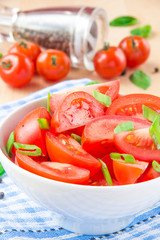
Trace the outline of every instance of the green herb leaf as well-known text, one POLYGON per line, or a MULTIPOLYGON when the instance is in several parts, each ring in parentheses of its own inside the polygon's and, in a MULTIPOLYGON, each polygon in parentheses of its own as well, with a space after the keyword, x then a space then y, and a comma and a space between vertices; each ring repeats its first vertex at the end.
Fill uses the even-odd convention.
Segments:
POLYGON ((21 154, 31 156, 40 156, 42 152, 41 149, 42 148, 40 148, 35 145, 23 144, 15 142, 14 143, 15 148, 21 153, 21 154), (26 150, 28 151, 23 151, 26 150))
POLYGON ((48 93, 47 104, 47 110, 50 114, 51 111, 50 106, 50 102, 49 104, 50 100, 50 95, 51 97, 50 93, 48 93))
POLYGON ((103 105, 107 107, 109 107, 111 104, 111 98, 110 97, 95 90, 93 90, 93 97, 99 102, 103 105))
POLYGON ((0 53, 0 59, 4 56, 2 55, 4 54, 0 53))
POLYGON ((144 27, 140 27, 132 30, 129 32, 133 35, 135 35, 140 36, 146 38, 150 35, 152 29, 150 25, 145 25, 144 27))
POLYGON ((50 129, 50 126, 48 120, 44 118, 40 118, 42 119, 37 119, 37 120, 39 124, 41 129, 50 129))
POLYGON ((73 133, 72 132, 71 137, 81 144, 81 137, 78 135, 73 133))
POLYGON ((7 152, 9 157, 12 157, 12 155, 11 151, 15 140, 14 131, 10 134, 10 135, 7 142, 6 149, 7 152))
POLYGON ((128 26, 135 25, 138 21, 135 17, 127 16, 123 16, 116 18, 112 21, 110 22, 110 26, 128 26))
POLYGON ((143 112, 143 117, 152 122, 158 117, 159 119, 159 124, 160 122, 160 114, 157 113, 157 112, 150 108, 144 105, 142 106, 143 112))
POLYGON ((135 159, 132 155, 128 154, 113 153, 110 154, 111 159, 119 161, 124 161, 125 160, 126 163, 136 163, 135 159), (124 157, 124 160, 123 159, 124 157))
POLYGON ((86 83, 85 86, 97 84, 101 83, 98 81, 91 81, 93 82, 86 83))
POLYGON ((127 121, 125 122, 120 124, 116 126, 115 130, 114 128, 114 133, 122 132, 127 131, 133 131, 134 129, 133 122, 131 121, 127 121))
POLYGON ((155 171, 160 172, 160 164, 156 161, 155 160, 152 162, 152 166, 155 171))
POLYGON ((151 79, 147 74, 140 70, 138 70, 135 72, 129 77, 132 83, 141 88, 145 90, 149 87, 151 83, 151 79))
POLYGON ((97 159, 102 163, 102 172, 104 176, 104 177, 107 182, 109 186, 113 186, 112 178, 111 177, 107 166, 101 159, 97 159))
POLYGON ((0 161, 0 178, 5 172, 5 171, 0 161))
POLYGON ((150 135, 154 142, 158 150, 160 149, 160 130, 159 121, 159 117, 157 117, 149 128, 149 131, 150 135))

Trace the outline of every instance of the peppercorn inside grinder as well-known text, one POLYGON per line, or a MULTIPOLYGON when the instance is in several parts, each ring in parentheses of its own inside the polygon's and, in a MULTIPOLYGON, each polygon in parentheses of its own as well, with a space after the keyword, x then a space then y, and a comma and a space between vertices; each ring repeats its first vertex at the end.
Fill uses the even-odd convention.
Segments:
POLYGON ((105 11, 100 8, 82 7, 73 8, 69 7, 59 7, 55 8, 41 9, 25 11, 20 11, 16 8, 10 9, 6 7, 6 8, 1 9, 0 16, 0 29, 1 39, 16 41, 24 39, 30 41, 37 43, 40 47, 48 49, 58 49, 64 51, 70 57, 71 61, 73 67, 80 68, 85 68, 88 70, 93 70, 94 68, 92 60, 95 54, 98 50, 103 48, 104 43, 107 41, 108 29, 108 24, 107 15, 105 11))

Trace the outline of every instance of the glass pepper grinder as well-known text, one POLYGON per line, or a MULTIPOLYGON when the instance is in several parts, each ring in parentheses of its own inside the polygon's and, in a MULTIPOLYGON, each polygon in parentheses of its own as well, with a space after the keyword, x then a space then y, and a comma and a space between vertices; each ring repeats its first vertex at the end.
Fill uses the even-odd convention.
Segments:
POLYGON ((6 8, 1 9, 0 16, 0 34, 2 40, 12 41, 16 41, 24 39, 37 43, 40 47, 48 49, 58 49, 63 51, 70 56, 71 61, 73 67, 80 68, 84 68, 84 67, 88 70, 93 70, 94 68, 92 60, 95 54, 98 50, 103 48, 104 44, 107 40, 108 32, 108 24, 107 15, 105 11, 100 8, 84 7, 78 7, 74 8, 68 7, 61 7, 24 11, 20 11, 16 8, 11 9, 6 7, 6 8))

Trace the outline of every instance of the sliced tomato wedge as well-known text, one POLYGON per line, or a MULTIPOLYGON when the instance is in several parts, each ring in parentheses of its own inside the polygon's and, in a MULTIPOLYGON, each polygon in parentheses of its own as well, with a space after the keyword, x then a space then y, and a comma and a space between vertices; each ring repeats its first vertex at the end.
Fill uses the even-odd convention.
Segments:
POLYGON ((144 120, 127 116, 116 116, 107 115, 94 119, 88 123, 87 123, 85 127, 82 135, 82 139, 81 144, 82 142, 82 147, 88 152, 95 157, 99 157, 100 158, 106 155, 106 154, 114 151, 114 144, 113 140, 114 130, 117 125, 124 122, 128 121, 132 121, 135 129, 145 128, 150 126, 150 123, 144 120))
POLYGON ((136 159, 144 161, 154 161, 152 160, 160 161, 160 150, 157 150, 157 149, 149 133, 149 128, 144 128, 146 129, 140 129, 133 131, 124 132, 116 133, 114 136, 114 141, 117 148, 120 152, 130 154, 134 156, 135 158, 136 159))
MULTIPOLYGON (((103 171, 99 171, 98 173, 93 176, 89 179, 89 185, 94 186, 109 186, 105 178, 104 177, 103 173, 101 172, 103 171)), ((115 186, 120 185, 115 179, 112 179, 113 185, 115 186)))
POLYGON ((115 176, 117 181, 121 184, 131 184, 135 183, 137 179, 141 176, 148 166, 148 163, 146 162, 136 160, 136 163, 126 163, 125 161, 121 161, 113 160, 113 166, 114 174, 115 176))
POLYGON ((47 153, 45 143, 45 134, 46 130, 40 128, 40 126, 37 120, 37 119, 41 118, 45 118, 50 124, 51 119, 51 115, 49 113, 46 108, 42 107, 34 110, 25 116, 18 124, 15 129, 15 142, 21 143, 24 144, 28 144, 35 145, 41 148, 43 155, 45 155, 46 157, 47 153))
POLYGON ((142 105, 144 105, 160 113, 160 99, 159 97, 148 94, 130 94, 128 95, 122 96, 114 101, 111 105, 107 110, 107 114, 112 115, 131 116, 140 118, 144 118, 143 117, 142 105))
POLYGON ((88 184, 88 181, 90 176, 90 172, 86 169, 77 167, 70 164, 59 163, 55 162, 45 162, 41 163, 41 164, 36 162, 30 157, 29 156, 20 154, 17 150, 16 153, 16 163, 22 168, 32 173, 36 174, 40 176, 54 180, 59 181, 70 183, 81 184, 88 184))
POLYGON ((154 179, 158 177, 160 177, 160 172, 158 172, 155 170, 154 169, 152 166, 152 164, 150 161, 149 165, 146 170, 142 175, 137 181, 138 182, 142 182, 154 179))
POLYGON ((120 87, 120 81, 118 80, 114 80, 116 81, 111 81, 104 83, 97 84, 80 87, 77 89, 79 90, 75 89, 71 90, 64 93, 53 93, 50 98, 49 104, 52 111, 53 113, 58 108, 65 98, 68 95, 74 92, 78 91, 82 91, 90 94, 93 95, 93 90, 95 90, 103 94, 105 94, 112 98, 111 99, 112 101, 118 97, 118 95, 120 87))
POLYGON ((92 119, 101 116, 105 114, 104 106, 99 103, 96 99, 89 94, 84 92, 75 92, 70 94, 65 98, 63 102, 55 112, 52 118, 51 123, 51 128, 53 132, 63 132, 67 130, 74 129, 83 126, 92 119))
POLYGON ((90 171, 91 175, 93 175, 101 169, 101 163, 96 159, 85 151, 78 142, 68 135, 62 134, 55 135, 48 131, 46 134, 46 145, 49 157, 51 161, 55 162, 59 162, 72 164, 79 167, 88 169, 90 171))

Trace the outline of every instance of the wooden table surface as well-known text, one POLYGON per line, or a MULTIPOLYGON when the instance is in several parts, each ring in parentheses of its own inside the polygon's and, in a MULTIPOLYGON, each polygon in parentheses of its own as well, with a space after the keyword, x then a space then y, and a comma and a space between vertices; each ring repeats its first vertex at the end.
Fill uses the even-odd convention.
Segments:
MULTIPOLYGON (((120 92, 124 94, 127 93, 139 92, 143 92, 157 95, 160 95, 160 70, 157 74, 153 72, 156 67, 160 69, 160 0, 149 0, 151 1, 143 0, 76 0, 58 0, 22 0, 1 0, 0 3, 1 4, 11 7, 17 7, 22 10, 28 10, 30 9, 59 6, 85 6, 100 7, 106 10, 109 20, 109 21, 116 17, 124 15, 130 15, 134 16, 139 19, 139 24, 136 26, 142 26, 148 24, 152 25, 152 33, 148 40, 150 44, 151 48, 151 53, 149 58, 146 63, 142 65, 138 68, 144 71, 151 77, 152 81, 151 86, 147 90, 143 90, 137 87, 130 82, 129 76, 135 69, 131 70, 127 69, 127 74, 124 76, 120 76, 121 83, 121 87, 120 92)), ((13 88, 7 85, 0 79, 0 104, 3 104, 13 100, 19 99, 25 96, 38 90, 52 85, 54 83, 45 80, 39 76, 37 74, 27 86, 20 89, 13 88)), ((122 38, 130 34, 130 30, 135 27, 109 27, 109 41, 110 45, 117 45, 122 38)), ((107 81, 98 76, 95 72, 90 72, 84 69, 72 69, 68 75, 64 80, 71 79, 77 79, 86 77, 94 80, 98 80, 102 82, 107 81)), ((0 51, 2 54, 6 54, 9 47, 13 43, 4 42, 0 42, 0 51)))

